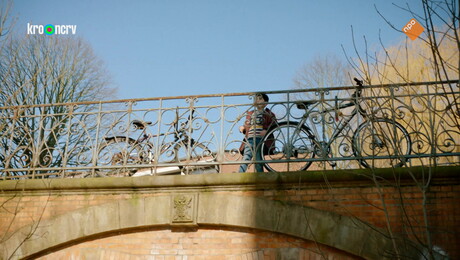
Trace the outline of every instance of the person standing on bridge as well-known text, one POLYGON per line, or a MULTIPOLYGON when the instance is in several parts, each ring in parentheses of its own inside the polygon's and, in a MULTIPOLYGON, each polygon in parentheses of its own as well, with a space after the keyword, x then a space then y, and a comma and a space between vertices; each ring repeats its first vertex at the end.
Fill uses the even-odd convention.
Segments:
MULTIPOLYGON (((239 128, 241 133, 245 134, 245 138, 240 148, 240 151, 243 155, 243 161, 248 161, 254 159, 254 152, 255 154, 255 160, 259 161, 263 160, 261 151, 262 145, 262 140, 267 133, 267 131, 272 125, 276 123, 276 116, 266 107, 269 100, 268 95, 263 93, 255 95, 254 105, 255 109, 247 113, 246 117, 245 124, 239 128)), ((272 151, 273 138, 266 141, 264 154, 268 154, 270 149, 272 151)), ((263 172, 263 164, 259 163, 255 163, 255 170, 258 172, 263 172)), ((245 163, 239 167, 239 172, 246 172, 249 164, 245 163)))

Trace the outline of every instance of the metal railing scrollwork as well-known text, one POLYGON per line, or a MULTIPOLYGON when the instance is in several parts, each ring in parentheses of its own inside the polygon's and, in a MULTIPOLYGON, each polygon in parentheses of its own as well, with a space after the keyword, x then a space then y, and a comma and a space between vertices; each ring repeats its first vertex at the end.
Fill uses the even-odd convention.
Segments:
MULTIPOLYGON (((27 178, 67 178, 215 173, 237 172, 240 164, 245 163, 239 149, 242 143, 248 144, 249 140, 240 133, 239 127, 245 123, 247 113, 255 109, 255 93, 234 93, 228 94, 104 101, 7 107, 0 107, 0 180, 27 178)), ((262 160, 252 159, 251 164, 262 163, 266 171, 290 171, 326 169, 344 169, 446 165, 458 165, 460 161, 460 102, 459 81, 429 82, 372 86, 364 86, 359 81, 357 86, 265 92, 271 99, 266 105, 276 116, 275 122, 267 130, 267 134, 253 151, 262 153, 262 160)), ((254 172, 254 165, 248 169, 254 172)))

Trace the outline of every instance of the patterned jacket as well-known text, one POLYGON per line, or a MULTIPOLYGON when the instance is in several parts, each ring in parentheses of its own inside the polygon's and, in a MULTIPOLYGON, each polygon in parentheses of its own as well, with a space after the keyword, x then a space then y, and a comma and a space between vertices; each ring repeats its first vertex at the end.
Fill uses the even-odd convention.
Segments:
MULTIPOLYGON (((269 130, 272 126, 276 125, 277 122, 275 114, 268 109, 269 108, 265 108, 263 115, 263 120, 262 127, 263 125, 263 130, 269 130)), ((245 134, 245 139, 250 138, 249 134, 251 126, 253 125, 253 122, 251 122, 253 119, 254 110, 247 112, 243 133, 245 134)), ((264 154, 272 154, 274 150, 272 146, 274 139, 273 135, 270 135, 266 141, 264 148, 264 154)), ((243 142, 240 148, 240 152, 243 153, 245 143, 243 142)))

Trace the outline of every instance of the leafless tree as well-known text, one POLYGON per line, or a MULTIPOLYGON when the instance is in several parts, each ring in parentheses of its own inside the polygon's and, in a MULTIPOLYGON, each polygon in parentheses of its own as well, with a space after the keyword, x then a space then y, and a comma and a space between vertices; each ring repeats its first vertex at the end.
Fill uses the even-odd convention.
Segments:
MULTIPOLYGON (((401 123, 410 133, 413 145, 411 150, 416 154, 433 154, 446 153, 445 148, 450 152, 459 152, 458 136, 460 128, 460 112, 457 93, 459 88, 458 83, 439 83, 433 88, 412 88, 408 83, 420 81, 440 81, 458 80, 460 76, 460 46, 459 29, 460 13, 458 1, 454 0, 443 0, 439 1, 421 0, 420 2, 403 5, 393 4, 398 8, 406 11, 424 27, 425 31, 414 41, 407 39, 395 46, 385 46, 380 38, 381 50, 371 53, 368 47, 367 38, 363 36, 364 50, 359 50, 356 46, 356 39, 352 29, 352 38, 355 46, 353 58, 349 56, 348 52, 344 50, 347 58, 355 73, 369 84, 394 84, 383 88, 367 90, 367 95, 374 98, 368 100, 374 109, 370 112, 370 116, 381 117, 385 116, 401 123), (423 8, 423 13, 415 13, 410 6, 414 4, 420 4, 423 8)), ((406 173, 411 176, 421 195, 420 209, 422 213, 419 219, 410 216, 411 209, 404 196, 396 172, 393 180, 381 180, 375 175, 373 179, 380 195, 387 222, 387 231, 393 238, 395 234, 406 236, 408 240, 415 241, 422 250, 421 254, 424 258, 433 259, 440 256, 438 244, 433 239, 433 232, 439 232, 430 222, 430 207, 429 203, 430 189, 433 176, 433 166, 442 161, 434 156, 426 158, 411 158, 411 164, 429 166, 421 176, 414 176, 409 169, 406 173), (402 230, 393 229, 386 203, 387 197, 398 198, 400 202, 399 206, 401 214, 402 230), (384 195, 382 187, 386 185, 394 185, 396 193, 384 195)), ((389 26, 402 34, 401 26, 395 26, 376 7, 376 10, 389 26)), ((396 253, 395 258, 404 258, 404 252, 398 249, 398 244, 405 241, 395 242, 394 247, 396 253)))
MULTIPOLYGON (((396 8, 406 11, 422 25, 425 30, 417 39, 412 41, 407 37, 400 43, 393 46, 385 46, 380 38, 381 49, 373 53, 369 50, 366 37, 363 36, 364 50, 357 50, 355 36, 352 29, 352 39, 355 47, 353 58, 344 50, 346 56, 355 73, 369 84, 404 83, 426 81, 443 81, 456 80, 460 78, 460 47, 459 10, 458 1, 452 0, 433 1, 429 0, 420 0, 419 4, 423 7, 424 13, 420 14, 414 12, 409 4, 405 6, 394 4, 396 8)), ((402 29, 392 24, 376 7, 376 11, 386 22, 393 29, 405 36, 402 29)), ((455 91, 455 86, 450 84, 443 84, 444 92, 455 91)), ((459 105, 457 100, 452 100, 454 113, 459 114, 459 105)))
POLYGON ((0 159, 2 168, 21 168, 50 167, 66 165, 71 165, 83 151, 76 147, 84 141, 85 137, 69 133, 73 125, 84 128, 84 131, 91 132, 96 126, 96 120, 86 118, 82 112, 94 110, 94 105, 78 105, 74 102, 103 100, 114 96, 114 89, 109 88, 109 77, 101 60, 97 58, 89 44, 82 39, 72 36, 28 35, 24 37, 15 36, 5 42, 0 53, 0 81, 2 92, 0 99, 0 114, 2 122, 0 132, 0 159), (77 116, 76 111, 80 112, 77 116))
POLYGON ((5 2, 3 1, 1 2, 0 11, 0 40, 2 41, 5 39, 8 34, 14 23, 14 21, 10 18, 9 13, 11 9, 12 5, 12 1, 5 2))
POLYGON ((351 81, 349 75, 351 68, 347 62, 334 55, 330 54, 325 56, 317 55, 312 61, 305 64, 297 73, 294 79, 295 87, 299 89, 312 88, 334 87, 348 85, 351 81))

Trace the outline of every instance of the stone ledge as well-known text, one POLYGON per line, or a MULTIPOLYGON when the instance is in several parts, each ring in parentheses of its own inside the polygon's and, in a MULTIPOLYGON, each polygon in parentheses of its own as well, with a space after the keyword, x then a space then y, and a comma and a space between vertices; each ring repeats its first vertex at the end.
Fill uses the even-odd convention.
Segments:
POLYGON ((0 191, 5 192, 30 191, 58 191, 111 190, 115 189, 120 190, 166 189, 171 188, 185 188, 206 189, 233 186, 241 188, 247 187, 258 188, 285 185, 307 185, 315 186, 327 180, 328 185, 336 186, 365 186, 374 185, 371 177, 375 176, 380 180, 394 180, 396 175, 403 184, 413 184, 413 177, 418 179, 432 171, 433 175, 432 181, 438 184, 447 183, 451 185, 460 182, 460 166, 443 166, 441 167, 416 167, 404 168, 341 170, 312 171, 277 173, 246 173, 242 174, 236 173, 189 175, 185 176, 155 176, 112 178, 57 179, 14 180, 0 181, 0 191))

